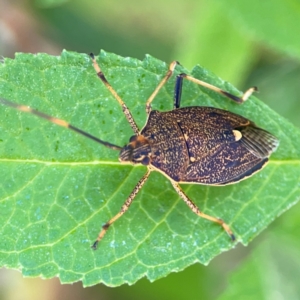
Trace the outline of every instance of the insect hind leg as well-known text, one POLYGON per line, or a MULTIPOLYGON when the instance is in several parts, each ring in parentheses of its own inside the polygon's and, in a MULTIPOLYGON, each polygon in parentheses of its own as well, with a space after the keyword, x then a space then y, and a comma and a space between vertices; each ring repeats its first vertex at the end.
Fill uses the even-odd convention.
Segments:
POLYGON ((174 94, 174 108, 179 108, 180 106, 181 93, 182 87, 182 83, 183 79, 186 79, 192 82, 207 88, 216 92, 236 102, 237 103, 242 103, 246 101, 252 94, 254 92, 258 90, 257 87, 251 87, 247 90, 244 93, 241 97, 238 97, 215 86, 201 80, 195 78, 184 73, 177 75, 174 94))
POLYGON ((183 191, 177 182, 171 180, 171 182, 174 188, 178 194, 189 207, 194 213, 201 217, 216 223, 220 224, 230 237, 232 241, 235 241, 235 237, 229 226, 221 219, 205 214, 199 210, 199 208, 194 204, 192 200, 188 198, 188 197, 183 191))

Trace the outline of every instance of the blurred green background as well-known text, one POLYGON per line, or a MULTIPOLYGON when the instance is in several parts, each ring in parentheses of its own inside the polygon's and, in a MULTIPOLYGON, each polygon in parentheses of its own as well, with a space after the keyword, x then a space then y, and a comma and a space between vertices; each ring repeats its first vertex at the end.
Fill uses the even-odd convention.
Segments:
MULTIPOLYGON (((93 0, 79 1, 54 0, 18 1, 0 0, 0 54, 5 57, 13 57, 15 52, 44 52, 58 56, 63 49, 81 52, 98 54, 101 49, 121 55, 143 59, 146 53, 168 62, 178 60, 181 64, 190 69, 197 64, 209 69, 222 78, 232 83, 242 90, 254 85, 258 86, 260 91, 258 97, 298 127, 300 123, 299 97, 300 93, 300 4, 298 0, 248 1, 194 0, 178 1, 164 0, 141 1, 133 0, 121 1, 93 0)), ((0 299, 110 299, 229 299, 300 299, 300 258, 299 204, 274 222, 271 227, 262 234, 246 248, 241 246, 216 258, 207 267, 196 264, 179 273, 174 273, 153 283, 144 278, 134 285, 111 288, 100 285, 84 289, 80 283, 62 286, 57 278, 49 280, 23 278, 19 272, 10 270, 0 270, 0 299)))

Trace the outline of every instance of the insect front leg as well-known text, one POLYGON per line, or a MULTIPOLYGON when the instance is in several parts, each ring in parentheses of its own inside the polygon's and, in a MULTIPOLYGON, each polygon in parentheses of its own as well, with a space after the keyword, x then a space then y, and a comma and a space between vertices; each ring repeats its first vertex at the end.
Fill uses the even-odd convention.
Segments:
POLYGON ((252 87, 245 91, 243 95, 240 97, 238 97, 219 88, 206 82, 200 80, 188 75, 184 73, 177 75, 176 80, 174 92, 174 108, 179 108, 180 106, 181 94, 182 89, 183 79, 186 79, 199 85, 203 86, 220 94, 238 103, 242 103, 246 101, 252 94, 255 91, 257 91, 257 87, 252 87))
POLYGON ((135 133, 135 134, 139 134, 139 129, 130 111, 124 102, 118 94, 107 80, 100 67, 97 62, 93 53, 89 53, 93 63, 93 66, 99 78, 117 101, 121 105, 123 113, 124 113, 127 120, 135 133))
POLYGON ((220 224, 230 237, 234 242, 235 238, 235 237, 229 226, 221 219, 210 216, 200 211, 198 207, 194 204, 192 200, 188 198, 188 197, 183 191, 177 182, 171 180, 171 182, 174 188, 178 194, 184 201, 194 213, 201 217, 216 223, 220 224))
POLYGON ((118 219, 126 212, 139 191, 147 180, 149 176, 151 171, 149 169, 146 174, 141 178, 131 193, 125 202, 122 206, 120 212, 103 225, 101 230, 96 240, 91 247, 92 249, 96 250, 99 242, 104 236, 107 231, 112 224, 118 219))

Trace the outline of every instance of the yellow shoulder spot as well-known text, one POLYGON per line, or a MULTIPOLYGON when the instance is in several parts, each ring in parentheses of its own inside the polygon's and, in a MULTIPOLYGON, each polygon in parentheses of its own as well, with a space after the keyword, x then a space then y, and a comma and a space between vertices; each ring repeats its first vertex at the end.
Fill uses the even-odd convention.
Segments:
POLYGON ((239 141, 242 137, 242 133, 238 130, 234 130, 232 131, 235 137, 235 141, 239 141))

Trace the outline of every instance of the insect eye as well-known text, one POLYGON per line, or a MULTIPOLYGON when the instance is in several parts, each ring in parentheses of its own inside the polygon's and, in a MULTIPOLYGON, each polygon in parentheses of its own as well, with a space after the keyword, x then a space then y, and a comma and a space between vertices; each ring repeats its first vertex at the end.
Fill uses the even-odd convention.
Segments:
POLYGON ((130 137, 129 141, 130 143, 136 141, 137 139, 137 137, 138 136, 134 135, 130 137))
POLYGON ((149 165, 150 161, 150 158, 147 156, 146 156, 142 159, 141 163, 144 165, 149 165))

